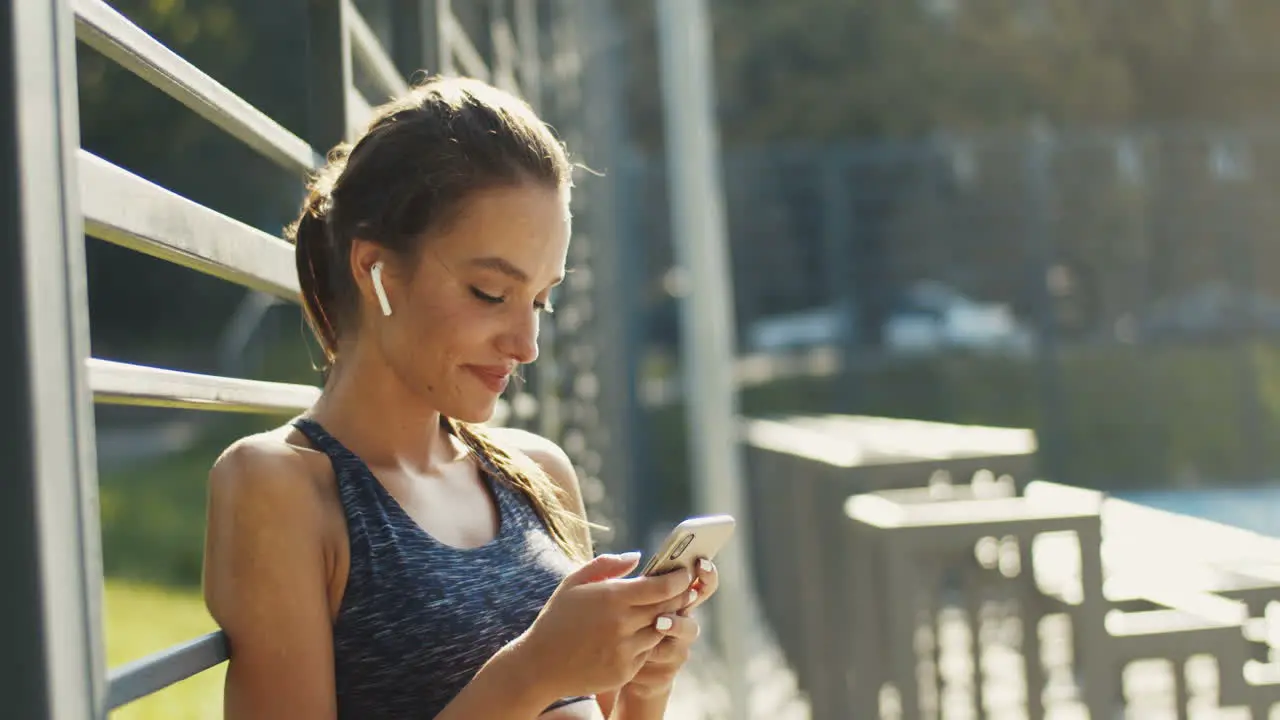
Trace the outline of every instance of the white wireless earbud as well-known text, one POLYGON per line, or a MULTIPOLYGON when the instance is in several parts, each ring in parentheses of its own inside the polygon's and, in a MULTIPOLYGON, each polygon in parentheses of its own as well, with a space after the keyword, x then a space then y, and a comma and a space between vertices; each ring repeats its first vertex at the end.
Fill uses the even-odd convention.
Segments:
POLYGON ((378 261, 371 267, 371 275, 374 289, 384 316, 390 316, 392 312, 382 281, 383 261, 378 261))

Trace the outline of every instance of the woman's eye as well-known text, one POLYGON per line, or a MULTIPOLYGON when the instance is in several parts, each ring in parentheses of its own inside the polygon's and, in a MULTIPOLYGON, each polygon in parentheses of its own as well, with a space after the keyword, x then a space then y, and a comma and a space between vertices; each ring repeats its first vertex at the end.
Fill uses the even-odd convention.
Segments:
POLYGON ((484 302, 491 304, 499 304, 503 302, 503 298, 499 296, 495 296, 487 294, 472 286, 471 291, 475 297, 484 302))
MULTIPOLYGON (((499 296, 491 295, 482 291, 475 287, 470 287, 470 290, 476 298, 488 304, 500 304, 505 302, 505 297, 499 296)), ((545 301, 535 301, 533 304, 536 310, 540 312, 544 312, 550 314, 555 312, 549 300, 545 301)))

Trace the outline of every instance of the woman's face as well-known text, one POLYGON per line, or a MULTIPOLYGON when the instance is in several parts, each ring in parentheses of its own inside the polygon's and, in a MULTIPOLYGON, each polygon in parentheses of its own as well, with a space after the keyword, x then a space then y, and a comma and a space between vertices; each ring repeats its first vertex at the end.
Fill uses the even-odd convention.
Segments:
POLYGON ((384 269, 384 283, 393 314, 371 318, 379 328, 378 338, 388 363, 405 384, 442 414, 467 422, 482 422, 490 418, 498 398, 519 366, 536 360, 540 316, 551 306, 551 290, 563 280, 570 235, 568 192, 532 183, 482 190, 467 198, 453 224, 428 238, 411 276, 384 269))

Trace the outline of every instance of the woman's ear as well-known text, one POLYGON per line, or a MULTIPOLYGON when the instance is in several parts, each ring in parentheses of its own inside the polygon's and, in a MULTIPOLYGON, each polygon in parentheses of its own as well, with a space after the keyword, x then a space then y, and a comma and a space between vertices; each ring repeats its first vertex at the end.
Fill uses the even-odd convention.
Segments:
POLYGON ((384 316, 391 316, 392 310, 386 286, 385 274, 387 266, 385 249, 372 242, 358 239, 352 241, 350 262, 354 278, 362 296, 369 300, 376 301, 384 316))

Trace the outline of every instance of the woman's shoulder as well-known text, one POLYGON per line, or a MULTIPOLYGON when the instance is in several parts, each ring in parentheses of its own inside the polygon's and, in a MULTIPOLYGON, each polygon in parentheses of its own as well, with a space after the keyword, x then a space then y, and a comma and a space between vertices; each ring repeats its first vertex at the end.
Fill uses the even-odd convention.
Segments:
POLYGON ((262 629, 263 607, 272 603, 288 605, 291 612, 310 603, 327 602, 335 608, 335 574, 340 526, 334 523, 333 502, 326 498, 323 474, 317 461, 325 456, 296 443, 288 427, 240 438, 223 451, 210 470, 203 585, 206 603, 215 620, 234 637, 256 634, 262 629), (327 596, 309 596, 316 588, 326 588, 327 596))
POLYGON ((209 485, 211 509, 216 505, 242 509, 252 506, 254 516, 265 510, 290 516, 305 515, 323 510, 328 494, 326 486, 333 484, 326 474, 332 473, 322 453, 297 443, 296 429, 286 426, 240 438, 225 449, 213 464, 209 476, 209 485))
MULTIPOLYGON (((564 450, 553 441, 535 433, 517 428, 497 427, 489 427, 484 430, 498 445, 509 451, 513 450, 536 464, 559 485, 569 485, 576 489, 578 485, 578 479, 572 461, 564 450)), ((517 455, 516 460, 522 459, 517 455)))

